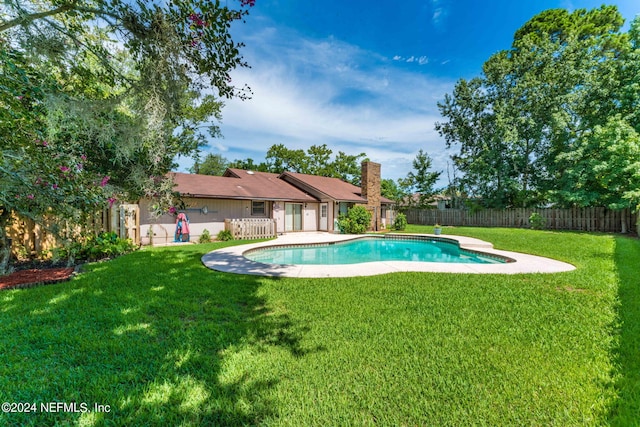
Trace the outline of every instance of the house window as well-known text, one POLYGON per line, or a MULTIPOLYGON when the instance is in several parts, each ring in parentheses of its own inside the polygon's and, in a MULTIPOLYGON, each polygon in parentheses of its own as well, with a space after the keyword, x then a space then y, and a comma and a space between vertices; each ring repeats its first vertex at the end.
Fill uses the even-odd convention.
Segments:
POLYGON ((264 201, 252 201, 251 214, 253 216, 265 216, 266 214, 266 202, 264 201))

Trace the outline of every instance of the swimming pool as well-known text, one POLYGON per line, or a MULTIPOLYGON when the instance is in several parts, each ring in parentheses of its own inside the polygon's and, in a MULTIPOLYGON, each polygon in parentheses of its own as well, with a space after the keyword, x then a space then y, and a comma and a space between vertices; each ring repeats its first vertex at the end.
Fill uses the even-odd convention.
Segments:
POLYGON ((423 238, 408 238, 379 236, 370 236, 342 242, 274 246, 254 249, 244 252, 244 256, 252 261, 268 264, 291 265, 335 265, 387 261, 402 261, 477 264, 499 264, 513 261, 507 258, 469 250, 461 249, 457 241, 449 239, 423 238))

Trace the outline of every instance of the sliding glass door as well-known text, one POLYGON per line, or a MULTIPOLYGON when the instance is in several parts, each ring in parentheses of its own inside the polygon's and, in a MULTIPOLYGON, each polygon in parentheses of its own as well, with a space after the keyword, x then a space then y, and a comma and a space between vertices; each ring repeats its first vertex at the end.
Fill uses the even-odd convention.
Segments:
POLYGON ((286 203, 285 206, 285 231, 302 231, 302 204, 286 203))

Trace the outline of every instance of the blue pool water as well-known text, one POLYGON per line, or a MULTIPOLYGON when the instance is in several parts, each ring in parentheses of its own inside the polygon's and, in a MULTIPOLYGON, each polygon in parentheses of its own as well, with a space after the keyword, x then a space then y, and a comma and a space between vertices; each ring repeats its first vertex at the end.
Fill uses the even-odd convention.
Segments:
POLYGON ((350 264, 381 261, 404 261, 458 263, 491 264, 507 262, 499 258, 461 249, 458 244, 452 242, 431 240, 399 240, 391 238, 368 237, 349 241, 327 244, 301 245, 265 248, 252 250, 245 253, 245 257, 253 261, 270 264, 287 264, 291 265, 310 264, 350 264))

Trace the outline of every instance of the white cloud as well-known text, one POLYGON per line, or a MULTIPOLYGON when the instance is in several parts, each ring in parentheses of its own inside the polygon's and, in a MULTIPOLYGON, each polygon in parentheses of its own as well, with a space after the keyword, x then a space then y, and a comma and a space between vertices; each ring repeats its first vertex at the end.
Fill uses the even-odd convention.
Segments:
MULTIPOLYGON (((434 123, 440 119, 435 103, 453 88, 453 82, 436 80, 419 73, 407 71, 395 65, 398 57, 392 60, 335 39, 314 40, 268 27, 248 40, 243 54, 253 68, 236 70, 233 75, 234 82, 246 83, 252 88, 253 98, 247 101, 229 100, 225 102, 221 127, 225 139, 214 141, 229 160, 250 157, 260 162, 271 145, 281 143, 290 148, 306 149, 315 144, 327 144, 334 152, 343 151, 349 154, 366 153, 369 158, 382 163, 384 178, 404 177, 411 167, 411 162, 419 149, 425 149, 433 159, 435 169, 444 169, 441 158, 450 155, 444 151, 444 143, 434 129, 434 123)), ((410 62, 425 64, 429 59, 425 56, 413 56, 410 62)))
POLYGON ((429 63, 429 58, 426 56, 415 56, 413 55, 407 58, 399 55, 395 55, 393 58, 394 61, 397 61, 409 63, 416 63, 420 65, 425 65, 429 63))
POLYGON ((433 25, 436 29, 442 29, 446 22, 447 17, 449 13, 447 8, 445 4, 447 0, 432 0, 431 3, 433 11, 431 20, 433 25))
POLYGON ((412 56, 407 59, 406 58, 406 62, 411 63, 415 62, 419 64, 420 65, 425 65, 429 63, 429 61, 428 57, 424 56, 415 57, 417 56, 412 56))

